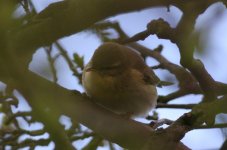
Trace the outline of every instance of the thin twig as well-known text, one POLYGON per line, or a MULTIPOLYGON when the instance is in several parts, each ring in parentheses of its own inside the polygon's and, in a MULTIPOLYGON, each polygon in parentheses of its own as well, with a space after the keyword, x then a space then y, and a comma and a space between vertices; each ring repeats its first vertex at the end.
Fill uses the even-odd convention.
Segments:
POLYGON ((100 137, 96 135, 97 136, 92 137, 94 138, 81 150, 97 150, 97 149, 102 141, 103 141, 103 138, 100 137))
POLYGON ((81 84, 82 75, 76 70, 76 67, 75 67, 67 53, 67 51, 57 42, 55 43, 57 47, 61 53, 61 54, 69 66, 70 69, 73 73, 75 77, 76 75, 77 79, 78 77, 81 84))
POLYGON ((31 14, 30 13, 28 0, 24 0, 20 1, 20 3, 22 6, 27 15, 31 14))
POLYGON ((18 117, 29 116, 31 115, 31 112, 18 112, 14 114, 13 114, 10 116, 9 116, 5 122, 7 124, 8 124, 14 120, 18 117))
POLYGON ((194 129, 206 129, 219 128, 227 128, 227 123, 224 123, 222 124, 209 125, 205 125, 194 127, 194 129))
POLYGON ((178 90, 178 91, 171 93, 165 96, 159 96, 158 98, 158 102, 162 103, 166 103, 177 98, 184 96, 190 93, 186 92, 188 91, 182 90, 178 90))
POLYGON ((92 133, 83 133, 83 135, 79 136, 72 136, 70 139, 71 141, 82 140, 86 138, 92 137, 96 135, 93 131, 92 133))
POLYGON ((57 72, 54 64, 56 59, 52 58, 51 54, 52 50, 52 46, 48 46, 50 47, 45 47, 45 52, 46 50, 47 55, 51 70, 53 77, 53 82, 56 83, 57 83, 58 79, 57 76, 57 72))
POLYGON ((109 149, 111 150, 115 150, 114 144, 110 142, 108 142, 109 146, 109 149))
POLYGON ((156 108, 167 108, 182 109, 191 109, 196 105, 198 104, 172 104, 158 103, 156 108))

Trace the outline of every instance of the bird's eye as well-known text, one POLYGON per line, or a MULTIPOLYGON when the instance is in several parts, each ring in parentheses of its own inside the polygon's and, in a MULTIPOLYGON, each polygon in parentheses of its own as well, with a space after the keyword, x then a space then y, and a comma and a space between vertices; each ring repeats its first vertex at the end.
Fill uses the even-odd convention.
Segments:
POLYGON ((106 70, 118 68, 121 64, 121 62, 117 62, 109 65, 104 66, 103 69, 107 69, 106 70))

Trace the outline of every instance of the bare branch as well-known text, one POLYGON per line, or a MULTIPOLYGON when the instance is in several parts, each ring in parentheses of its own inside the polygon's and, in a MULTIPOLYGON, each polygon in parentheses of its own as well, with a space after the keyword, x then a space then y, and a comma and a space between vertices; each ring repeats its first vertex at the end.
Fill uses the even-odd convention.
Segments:
POLYGON ((158 103, 156 108, 167 108, 182 109, 191 109, 196 105, 198 104, 172 104, 158 103))
POLYGON ((54 64, 56 59, 52 58, 51 54, 52 48, 52 46, 48 46, 50 47, 45 47, 45 48, 47 55, 51 70, 53 77, 53 82, 56 83, 57 83, 58 78, 57 77, 57 72, 55 68, 55 65, 54 64))
POLYGON ((205 125, 194 127, 194 129, 206 129, 219 128, 227 128, 227 123, 222 123, 224 124, 219 124, 209 125, 205 125))

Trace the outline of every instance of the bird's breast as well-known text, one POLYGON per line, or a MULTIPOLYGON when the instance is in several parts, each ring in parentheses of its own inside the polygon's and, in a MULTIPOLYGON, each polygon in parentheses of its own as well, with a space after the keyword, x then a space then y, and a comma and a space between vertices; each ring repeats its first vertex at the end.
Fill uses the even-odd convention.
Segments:
POLYGON ((108 93, 114 90, 114 77, 110 76, 104 76, 99 73, 95 71, 87 71, 89 72, 85 72, 83 76, 83 84, 88 95, 92 97, 99 98, 104 97, 104 96, 106 92, 108 93))
POLYGON ((156 105, 157 96, 156 87, 152 85, 145 84, 142 77, 141 73, 136 70, 130 70, 127 72, 125 72, 116 76, 103 75, 95 71, 88 71, 83 74, 83 84, 87 93, 90 97, 94 98, 96 102, 117 113, 131 113, 135 115, 140 115, 148 112, 152 108, 156 105))

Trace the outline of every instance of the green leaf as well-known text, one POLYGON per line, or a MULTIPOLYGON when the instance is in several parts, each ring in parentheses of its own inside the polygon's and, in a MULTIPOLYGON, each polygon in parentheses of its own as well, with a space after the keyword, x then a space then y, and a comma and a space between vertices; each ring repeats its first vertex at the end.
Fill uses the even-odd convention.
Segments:
POLYGON ((74 61, 77 65, 79 68, 83 69, 84 67, 84 56, 80 56, 76 53, 73 54, 74 60, 74 61))

